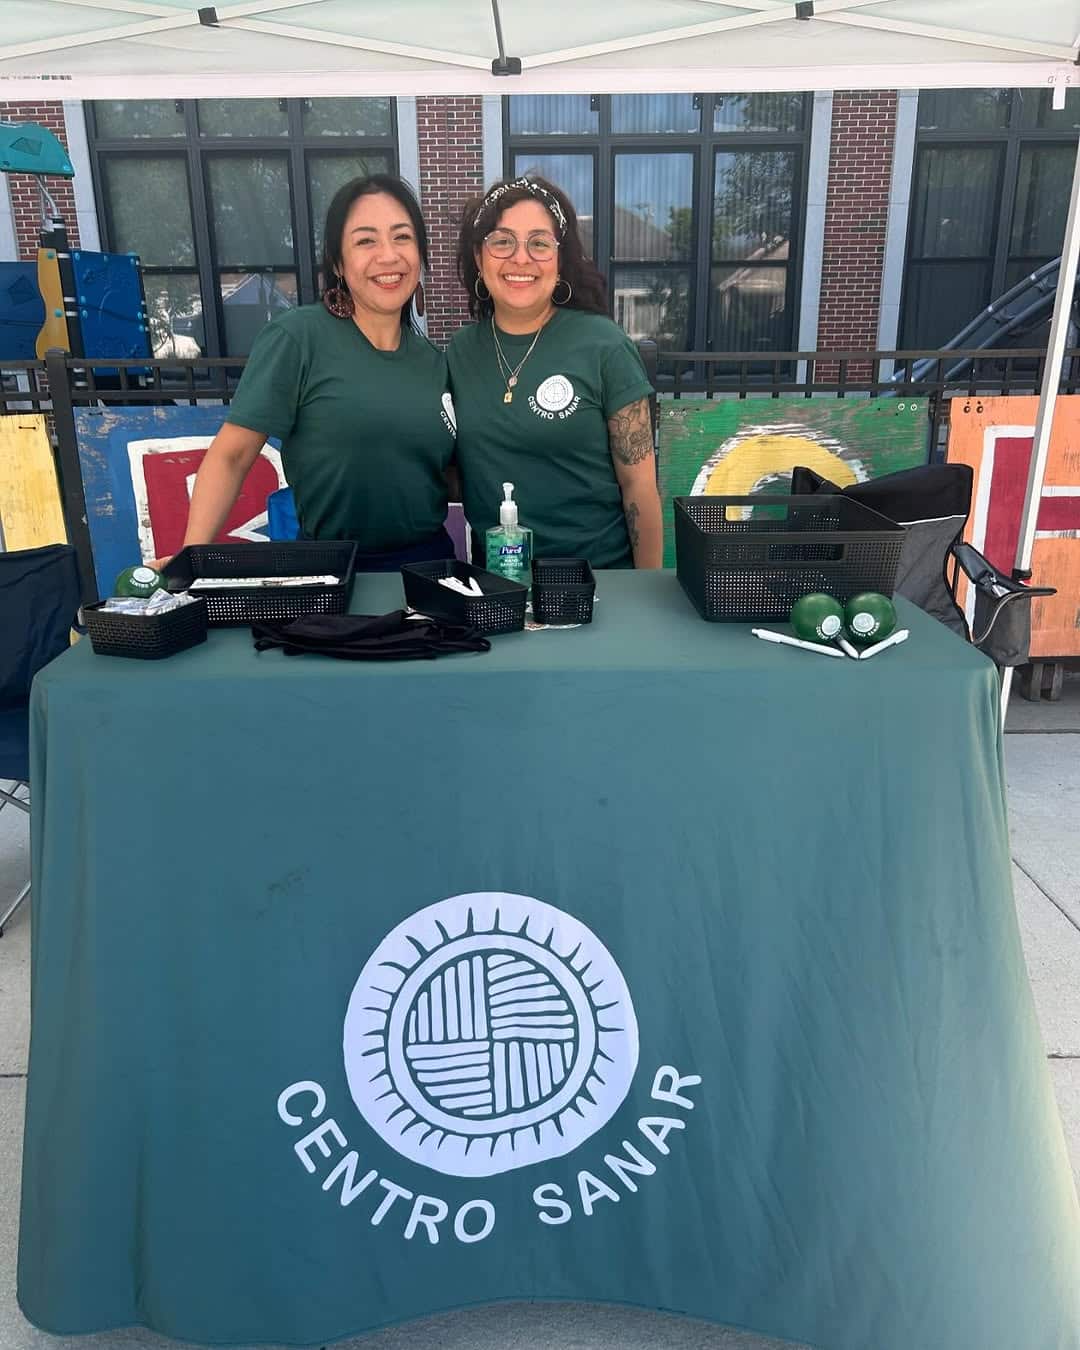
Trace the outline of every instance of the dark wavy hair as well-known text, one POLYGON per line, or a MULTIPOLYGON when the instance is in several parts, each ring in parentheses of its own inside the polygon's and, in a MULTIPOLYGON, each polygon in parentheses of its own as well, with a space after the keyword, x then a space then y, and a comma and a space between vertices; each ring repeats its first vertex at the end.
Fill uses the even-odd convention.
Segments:
MULTIPOLYGON (((351 180, 337 190, 328 208, 323 235, 321 271, 323 293, 340 273, 344 230, 348 215, 355 201, 367 195, 386 194, 395 199, 407 214, 415 233, 423 269, 428 269, 428 237, 425 223, 417 198, 409 185, 397 176, 385 174, 373 174, 351 180)), ((401 309, 402 324, 411 323, 412 297, 401 309)))
MULTIPOLYGON (((466 203, 461 221, 457 251, 457 276, 467 294, 469 314, 475 320, 485 319, 493 313, 491 298, 479 299, 474 286, 480 274, 474 255, 480 250, 484 238, 494 229, 502 212, 522 201, 536 201, 545 206, 544 197, 512 182, 500 182, 493 185, 483 197, 475 197, 466 203), (489 202, 488 198, 497 190, 498 198, 489 202)), ((606 284, 596 265, 584 254, 574 208, 566 194, 554 184, 536 175, 528 175, 529 181, 557 200, 566 220, 566 229, 560 238, 557 221, 552 217, 553 231, 559 240, 559 274, 570 286, 573 294, 563 308, 608 315, 606 284)))

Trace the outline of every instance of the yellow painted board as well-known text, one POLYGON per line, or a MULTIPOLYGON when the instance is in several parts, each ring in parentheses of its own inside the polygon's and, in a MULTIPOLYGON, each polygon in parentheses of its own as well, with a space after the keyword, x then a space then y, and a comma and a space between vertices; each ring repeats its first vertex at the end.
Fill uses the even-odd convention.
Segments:
POLYGON ((5 548, 10 551, 67 542, 59 485, 44 416, 40 414, 23 413, 0 418, 0 518, 5 548))
POLYGON ((54 348, 70 351, 70 341, 66 319, 59 263, 55 249, 39 249, 37 256, 38 284, 45 308, 45 321, 36 339, 35 350, 38 358, 43 359, 49 349, 54 348))

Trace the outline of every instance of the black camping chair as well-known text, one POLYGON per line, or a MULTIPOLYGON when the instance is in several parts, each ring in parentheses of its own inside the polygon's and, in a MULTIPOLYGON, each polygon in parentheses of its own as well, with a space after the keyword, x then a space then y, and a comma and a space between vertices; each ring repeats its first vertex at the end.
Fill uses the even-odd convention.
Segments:
POLYGON ((933 463, 841 488, 806 467, 795 468, 792 478, 792 494, 825 492, 846 495, 907 528, 894 590, 979 647, 1001 669, 1026 664, 1030 656, 1030 602, 1034 597, 1056 594, 1055 588, 1026 586, 996 569, 974 546, 961 542, 971 505, 973 474, 970 465, 933 463), (974 589, 974 616, 970 625, 955 595, 962 570, 974 589))
MULTIPOLYGON (((71 629, 77 622, 80 599, 80 588, 75 549, 65 544, 0 554, 0 697, 0 779, 10 785, 0 788, 0 810, 11 805, 29 814, 29 701, 31 684, 36 673, 69 645, 71 629)), ((7 922, 31 891, 28 881, 0 918, 0 936, 7 922)))

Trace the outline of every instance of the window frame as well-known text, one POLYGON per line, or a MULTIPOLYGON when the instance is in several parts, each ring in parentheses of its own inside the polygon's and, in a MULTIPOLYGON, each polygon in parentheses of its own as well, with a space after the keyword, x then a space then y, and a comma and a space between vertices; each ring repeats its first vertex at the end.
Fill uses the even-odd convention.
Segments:
POLYGON ((307 163, 309 153, 376 154, 385 155, 392 173, 398 172, 398 124, 396 99, 390 99, 390 127, 384 136, 331 136, 304 132, 303 106, 310 98, 279 99, 287 114, 286 135, 248 136, 213 136, 200 133, 197 99, 172 100, 183 108, 184 136, 105 136, 98 133, 96 102, 87 100, 83 106, 94 196, 98 211, 104 251, 112 251, 115 233, 104 168, 106 160, 128 157, 184 158, 196 260, 192 266, 141 267, 146 277, 162 274, 197 275, 202 307, 205 355, 212 357, 241 355, 226 349, 223 308, 219 278, 223 268, 216 256, 209 210, 208 167, 210 158, 225 155, 285 155, 287 162, 295 259, 291 267, 275 266, 253 269, 271 273, 290 272, 296 275, 298 304, 312 303, 317 297, 318 258, 314 256, 312 218, 307 163))
POLYGON ((511 133, 509 96, 502 99, 503 162, 504 176, 513 176, 515 156, 531 153, 538 155, 588 153, 594 157, 594 260, 607 283, 610 313, 613 309, 612 280, 616 267, 645 266, 656 270, 687 269, 690 280, 688 326, 689 349, 696 352, 711 352, 710 317, 715 166, 716 151, 793 150, 795 154, 790 253, 786 265, 785 311, 789 316, 791 350, 797 343, 805 241, 806 205, 813 112, 813 93, 802 91, 802 126, 797 132, 713 131, 715 104, 723 92, 693 95, 701 115, 698 132, 612 132, 612 95, 592 95, 593 105, 599 116, 599 130, 596 134, 511 133), (656 153, 688 151, 693 155, 692 248, 687 261, 639 260, 614 257, 614 206, 615 156, 619 153, 656 153))
MULTIPOLYGON (((1004 127, 955 130, 919 126, 917 113, 904 252, 904 272, 898 330, 901 349, 929 349, 923 340, 915 341, 912 333, 921 317, 914 312, 913 280, 920 265, 929 262, 941 265, 970 263, 974 258, 944 257, 930 259, 914 254, 914 229, 919 202, 918 195, 920 161, 926 150, 953 147, 974 148, 985 146, 999 150, 998 183, 991 199, 998 204, 990 229, 991 247, 988 257, 988 289, 979 308, 984 308, 1006 293, 1009 268, 1016 261, 1027 260, 1032 271, 1050 259, 1041 256, 1011 253, 1012 229, 1018 194, 1020 163, 1023 150, 1032 145, 1068 146, 1075 152, 1080 129, 1024 127, 1022 119, 1024 97, 1038 97, 1043 90, 1009 90, 1008 115, 1004 127)), ((967 320, 977 317, 978 309, 967 320)))

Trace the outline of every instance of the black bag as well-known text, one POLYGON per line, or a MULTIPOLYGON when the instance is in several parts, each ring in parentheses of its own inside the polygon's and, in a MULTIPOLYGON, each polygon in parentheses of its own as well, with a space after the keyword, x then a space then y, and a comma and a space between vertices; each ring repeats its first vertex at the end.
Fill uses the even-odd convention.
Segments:
POLYGON ((288 656, 312 653, 350 660, 388 661, 426 659, 459 652, 488 652, 491 644, 477 629, 425 617, 407 619, 403 609, 379 616, 314 614, 288 621, 253 624, 252 634, 257 651, 279 648, 288 656))
POLYGON ((961 539, 970 507, 973 473, 969 466, 957 464, 927 464, 841 488, 805 467, 797 467, 792 474, 792 494, 824 492, 839 493, 874 510, 907 528, 895 581, 895 593, 908 599, 962 637, 969 636, 963 612, 956 603, 948 573, 951 550, 961 539))

